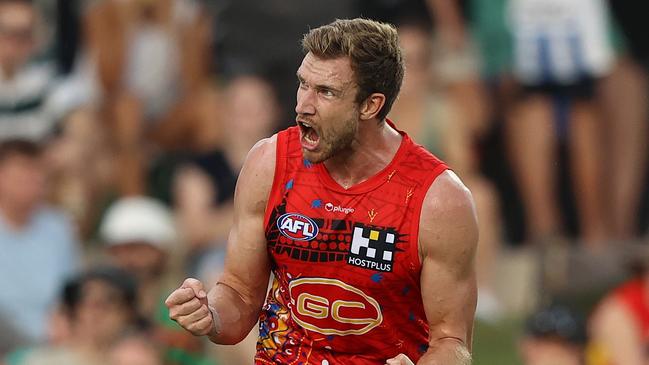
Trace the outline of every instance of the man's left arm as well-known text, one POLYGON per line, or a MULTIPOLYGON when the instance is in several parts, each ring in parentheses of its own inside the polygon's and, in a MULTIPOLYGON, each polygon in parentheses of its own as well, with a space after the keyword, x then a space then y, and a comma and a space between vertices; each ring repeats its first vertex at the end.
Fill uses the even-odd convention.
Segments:
POLYGON ((470 192, 453 172, 447 171, 438 177, 431 186, 424 201, 420 221, 419 244, 420 259, 422 263, 421 282, 422 299, 429 326, 429 349, 417 363, 424 365, 469 365, 471 361, 471 353, 473 322, 477 298, 476 279, 474 264, 478 238, 477 222, 475 208, 470 192))

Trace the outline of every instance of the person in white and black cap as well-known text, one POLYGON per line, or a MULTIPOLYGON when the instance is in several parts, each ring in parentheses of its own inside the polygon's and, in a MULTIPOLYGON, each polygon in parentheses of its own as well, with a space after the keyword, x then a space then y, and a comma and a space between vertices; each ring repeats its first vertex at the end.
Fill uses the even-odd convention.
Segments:
POLYGON ((152 334, 163 351, 165 359, 179 365, 191 365, 203 360, 208 361, 203 353, 203 345, 200 339, 184 331, 167 317, 167 309, 164 304, 164 299, 171 289, 166 283, 173 281, 168 261, 177 246, 178 238, 173 212, 160 201, 147 197, 137 196, 121 198, 109 207, 100 225, 100 236, 106 247, 106 252, 116 265, 130 272, 138 279, 139 314, 150 324, 152 334))

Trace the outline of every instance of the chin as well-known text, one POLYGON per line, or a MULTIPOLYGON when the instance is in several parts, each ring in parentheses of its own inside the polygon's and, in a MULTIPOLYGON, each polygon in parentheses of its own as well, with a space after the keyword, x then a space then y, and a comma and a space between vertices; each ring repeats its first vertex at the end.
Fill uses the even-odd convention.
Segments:
POLYGON ((328 157, 323 154, 324 153, 316 153, 309 151, 303 149, 303 158, 313 164, 324 162, 328 157))

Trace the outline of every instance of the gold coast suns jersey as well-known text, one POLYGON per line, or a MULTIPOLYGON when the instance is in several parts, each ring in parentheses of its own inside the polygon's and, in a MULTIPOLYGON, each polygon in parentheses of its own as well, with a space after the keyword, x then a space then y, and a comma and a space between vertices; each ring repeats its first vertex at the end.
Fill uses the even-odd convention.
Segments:
POLYGON ((260 333, 255 360, 255 364, 380 364, 399 353, 404 353, 416 362, 427 349, 428 329, 420 292, 420 277, 421 265, 418 254, 418 229, 423 200, 433 180, 448 167, 404 134, 400 147, 390 164, 371 178, 346 190, 331 178, 324 164, 313 164, 303 158, 297 126, 278 133, 275 176, 265 216, 265 230, 274 279, 260 316, 260 333))

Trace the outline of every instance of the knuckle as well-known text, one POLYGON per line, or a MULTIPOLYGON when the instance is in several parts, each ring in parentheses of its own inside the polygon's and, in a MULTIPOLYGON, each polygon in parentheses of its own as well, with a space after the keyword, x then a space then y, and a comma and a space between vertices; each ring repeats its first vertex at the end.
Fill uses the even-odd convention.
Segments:
POLYGON ((188 286, 192 286, 198 284, 200 284, 200 281, 194 278, 193 278, 189 277, 191 278, 186 278, 183 284, 188 286))
POLYGON ((194 322, 190 324, 189 324, 187 328, 189 331, 195 334, 199 334, 204 329, 200 322, 194 322))
POLYGON ((187 302, 183 305, 183 309, 188 312, 190 312, 190 313, 195 311, 199 308, 200 304, 199 300, 195 298, 187 302))
POLYGON ((210 315, 210 312, 207 306, 202 305, 200 309, 201 313, 203 317, 206 317, 210 315))

